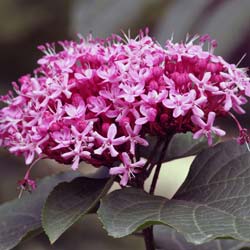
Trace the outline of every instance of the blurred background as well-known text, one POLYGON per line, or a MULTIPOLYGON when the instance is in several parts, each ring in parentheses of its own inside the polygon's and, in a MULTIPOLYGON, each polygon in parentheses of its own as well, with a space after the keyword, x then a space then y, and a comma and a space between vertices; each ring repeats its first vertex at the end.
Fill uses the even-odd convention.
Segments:
MULTIPOLYGON (((91 31, 94 36, 105 37, 113 33, 120 33, 122 29, 125 33, 130 29, 132 35, 136 35, 141 28, 149 27, 151 33, 162 45, 174 33, 174 41, 185 39, 187 33, 193 35, 197 33, 202 34, 209 34, 218 41, 218 47, 215 51, 232 63, 237 63, 246 52, 245 57, 240 64, 241 67, 250 67, 250 0, 125 0, 9 0, 0 0, 0 94, 6 93, 11 87, 11 82, 16 80, 22 75, 31 72, 36 66, 36 61, 41 55, 36 46, 48 42, 53 42, 58 40, 75 39, 78 32, 85 36, 91 31)), ((130 237, 123 239, 113 239, 107 236, 94 216, 90 216, 66 232, 63 236, 55 245, 50 246, 44 234, 24 243, 14 249, 23 250, 38 250, 53 249, 67 250, 71 249, 106 250, 113 250, 144 249, 143 242, 141 238, 130 237)), ((0 149, 0 203, 17 197, 16 183, 25 174, 25 167, 22 159, 11 156, 6 150, 0 149)), ((186 175, 192 158, 187 161, 169 163, 163 170, 161 176, 159 194, 171 197, 186 175)), ((53 162, 43 161, 34 170, 34 179, 66 169, 65 167, 59 166, 53 162)), ((227 127, 233 133, 233 126, 227 121, 221 121, 222 125, 227 127)), ((248 113, 242 121, 246 127, 250 127, 248 118, 250 107, 248 113)))

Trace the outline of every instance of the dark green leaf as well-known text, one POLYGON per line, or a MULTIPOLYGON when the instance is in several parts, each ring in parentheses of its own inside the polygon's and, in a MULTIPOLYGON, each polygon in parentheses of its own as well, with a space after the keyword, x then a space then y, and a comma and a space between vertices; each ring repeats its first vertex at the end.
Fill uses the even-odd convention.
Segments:
POLYGON ((233 141, 221 143, 216 146, 203 151, 195 160, 192 165, 190 174, 172 201, 162 197, 152 196, 144 192, 132 188, 116 191, 103 199, 98 213, 103 223, 109 234, 115 237, 122 237, 142 228, 152 224, 164 224, 169 225, 183 234, 188 241, 197 244, 202 244, 216 238, 220 238, 229 237, 244 241, 250 241, 250 194, 249 190, 250 186, 250 155, 245 146, 240 146, 233 141))
POLYGON ((80 177, 76 179, 69 183, 62 183, 57 186, 51 193, 48 198, 45 204, 42 215, 42 224, 45 231, 49 238, 51 243, 53 243, 71 226, 84 215, 91 211, 97 204, 102 196, 108 191, 112 184, 114 180, 102 179, 92 179, 84 177, 80 177))
MULTIPOLYGON (((186 134, 180 133, 175 135, 170 142, 168 146, 165 158, 168 161, 193 155, 195 155, 199 153, 203 150, 207 148, 208 148, 208 144, 207 139, 206 137, 202 137, 199 139, 193 139, 193 134, 190 132, 184 133, 186 134)), ((218 142, 218 137, 213 136, 213 143, 214 143, 218 142)))
MULTIPOLYGON (((201 138, 196 140, 193 139, 193 135, 190 131, 186 133, 179 133, 173 136, 173 137, 170 142, 163 158, 162 161, 163 162, 171 161, 172 160, 189 156, 198 154, 200 152, 208 147, 207 139, 204 137, 201 138)), ((155 164, 157 163, 160 158, 160 155, 164 146, 163 144, 156 146, 157 144, 157 140, 158 140, 156 136, 152 136, 154 137, 148 137, 147 139, 149 143, 149 147, 140 147, 139 150, 139 154, 148 159, 154 150, 155 146, 157 147, 157 150, 151 162, 155 164)), ((214 137, 214 143, 218 141, 218 139, 214 137)))
POLYGON ((250 243, 235 241, 237 240, 214 240, 212 241, 198 246, 188 242, 185 239, 182 235, 172 228, 161 225, 156 225, 154 228, 154 237, 156 246, 158 250, 170 250, 168 249, 175 250, 240 250, 244 247, 245 249, 249 249, 250 245, 250 243))
POLYGON ((245 241, 250 241, 250 229, 249 225, 250 219, 250 154, 245 145, 240 146, 234 141, 230 141, 221 143, 214 147, 208 149, 199 154, 192 164, 190 172, 186 180, 180 189, 174 197, 174 199, 196 204, 192 215, 194 223, 189 225, 193 229, 193 232, 187 231, 186 236, 189 241, 193 242, 202 243, 217 237, 230 237, 245 241))
POLYGON ((55 186, 59 183, 65 181, 69 181, 81 175, 77 172, 69 172, 67 173, 63 173, 45 178, 39 181, 37 189, 31 194, 27 193, 24 194, 21 199, 17 199, 3 204, 0 207, 0 250, 7 250, 12 248, 18 244, 29 232, 36 230, 41 227, 41 222, 40 218, 43 205, 48 195, 55 186))

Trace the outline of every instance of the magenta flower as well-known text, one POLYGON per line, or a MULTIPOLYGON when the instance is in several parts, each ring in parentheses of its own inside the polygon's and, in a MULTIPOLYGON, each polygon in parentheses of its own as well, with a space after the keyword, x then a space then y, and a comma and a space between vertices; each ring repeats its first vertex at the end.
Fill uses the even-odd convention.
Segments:
POLYGON ((212 135, 213 133, 219 136, 223 136, 227 133, 221 129, 214 127, 213 125, 215 118, 216 114, 214 112, 210 112, 208 115, 207 122, 206 124, 199 116, 197 116, 193 115, 191 118, 192 122, 197 125, 200 129, 194 133, 193 138, 196 139, 200 138, 203 134, 204 135, 208 138, 208 144, 211 145, 212 145, 212 135))
POLYGON ((162 103, 166 108, 173 109, 173 117, 176 118, 180 116, 184 116, 191 107, 192 107, 191 102, 192 99, 191 98, 190 93, 185 93, 184 95, 178 94, 174 94, 170 93, 169 95, 169 99, 164 99, 162 103))
POLYGON ((135 125, 133 130, 128 122, 125 126, 126 130, 128 134, 128 139, 130 143, 130 153, 133 155, 135 155, 135 150, 136 144, 142 145, 143 146, 147 146, 149 145, 147 141, 140 136, 140 132, 142 128, 142 126, 140 125, 135 125))
POLYGON ((144 84, 141 84, 139 83, 135 85, 135 84, 130 85, 124 84, 123 83, 119 85, 119 88, 123 90, 125 92, 118 97, 122 98, 126 99, 124 100, 130 103, 134 102, 136 97, 142 95, 140 94, 144 93, 144 84))
POLYGON ((141 96, 142 100, 151 105, 152 105, 162 102, 167 97, 168 93, 166 90, 163 90, 159 93, 158 94, 156 90, 149 91, 147 95, 143 94, 141 96))
POLYGON ((51 136, 57 144, 52 150, 56 150, 67 147, 71 144, 72 140, 71 130, 67 127, 64 128, 59 131, 56 131, 51 134, 51 136))
POLYGON ((76 106, 71 104, 66 104, 65 107, 65 111, 68 116, 67 115, 66 119, 71 119, 80 118, 85 116, 86 107, 84 102, 83 101, 81 102, 76 106))
MULTIPOLYGON (((122 165, 111 169, 109 173, 119 175, 121 179, 121 185, 126 185, 130 177, 141 169, 143 161, 134 162, 138 146, 148 146, 146 138, 150 136, 162 136, 182 132, 193 132, 195 139, 205 135, 208 140, 208 144, 212 144, 212 134, 222 136, 226 133, 213 125, 216 117, 227 116, 232 117, 232 110, 241 114, 245 113, 244 106, 250 96, 250 80, 246 69, 242 69, 233 64, 229 64, 221 57, 214 54, 215 42, 206 36, 201 37, 197 36, 186 42, 176 43, 171 40, 165 41, 167 46, 163 47, 146 33, 141 32, 136 38, 112 36, 106 39, 96 39, 91 36, 78 42, 72 41, 60 42, 61 50, 57 52, 54 45, 39 46, 44 53, 43 57, 38 60, 39 67, 34 70, 34 74, 22 76, 17 83, 13 83, 14 93, 10 92, 0 98, 6 105, 0 111, 0 145, 8 148, 11 153, 24 156, 27 166, 43 156, 67 164, 71 164, 72 169, 77 169, 80 162, 85 161, 95 166, 105 165, 113 166, 118 160, 122 160, 122 165), (210 43, 209 50, 205 49, 204 42, 210 43)), ((234 117, 239 129, 240 136, 239 143, 250 142, 245 131, 234 117)))
POLYGON ((111 124, 109 127, 106 138, 96 132, 93 133, 93 135, 100 143, 101 141, 101 146, 93 151, 95 152, 93 153, 100 155, 107 149, 108 149, 112 157, 115 157, 119 155, 119 153, 115 148, 114 146, 120 145, 127 141, 127 138, 124 136, 118 137, 120 138, 115 138, 115 137, 117 133, 117 129, 115 124, 111 124))
POLYGON ((210 72, 206 72, 201 80, 200 80, 191 73, 189 75, 190 80, 197 86, 201 93, 202 92, 206 90, 211 92, 215 92, 219 90, 220 89, 216 86, 213 86, 209 81, 211 77, 211 73, 210 72))
POLYGON ((142 159, 136 162, 132 163, 130 158, 128 154, 125 152, 123 152, 121 156, 122 160, 122 162, 121 166, 117 167, 114 167, 110 169, 110 174, 113 175, 119 175, 121 176, 121 180, 120 183, 122 186, 126 186, 128 182, 132 175, 132 178, 136 173, 140 172, 140 168, 142 168, 146 161, 147 160, 142 159))
POLYGON ((82 145, 82 142, 77 140, 75 143, 74 148, 70 151, 62 154, 62 157, 65 159, 71 159, 73 158, 72 162, 73 162, 72 166, 70 167, 74 170, 76 170, 77 169, 81 159, 85 159, 86 160, 91 157, 89 156, 91 155, 90 152, 85 149, 85 146, 82 145))

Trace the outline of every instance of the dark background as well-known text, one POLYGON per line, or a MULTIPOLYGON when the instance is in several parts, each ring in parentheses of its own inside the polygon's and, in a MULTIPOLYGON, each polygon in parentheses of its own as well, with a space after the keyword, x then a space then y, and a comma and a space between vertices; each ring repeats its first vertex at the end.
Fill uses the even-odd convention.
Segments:
MULTIPOLYGON (((17 80, 21 75, 32 72, 41 53, 35 47, 46 42, 76 38, 77 32, 86 35, 90 32, 95 36, 105 37, 113 33, 118 33, 122 30, 127 32, 129 28, 134 36, 140 28, 149 27, 151 33, 163 46, 165 40, 169 38, 174 34, 174 41, 185 39, 187 33, 193 35, 197 33, 202 34, 209 34, 219 42, 215 53, 221 55, 232 63, 237 63, 245 53, 248 53, 239 66, 247 68, 250 64, 250 0, 244 0, 164 0, 59 0, 0 0, 0 94, 4 94, 11 86, 11 82, 17 80)), ((50 246, 44 235, 38 237, 17 247, 16 249, 35 250, 55 249, 66 250, 73 249, 104 250, 143 249, 143 240, 132 237, 115 240, 107 236, 94 217, 90 217, 79 223, 71 229, 54 245, 50 246)), ((22 178, 25 172, 25 167, 22 159, 11 156, 6 150, 0 149, 0 168, 1 172, 0 183, 0 201, 4 202, 17 196, 16 185, 17 180, 22 178)), ((38 178, 65 169, 65 167, 59 166, 53 162, 43 161, 34 170, 34 177, 38 178)), ((249 127, 248 114, 242 120, 245 126, 249 127)), ((228 121, 221 123, 230 129, 234 126, 228 121)))

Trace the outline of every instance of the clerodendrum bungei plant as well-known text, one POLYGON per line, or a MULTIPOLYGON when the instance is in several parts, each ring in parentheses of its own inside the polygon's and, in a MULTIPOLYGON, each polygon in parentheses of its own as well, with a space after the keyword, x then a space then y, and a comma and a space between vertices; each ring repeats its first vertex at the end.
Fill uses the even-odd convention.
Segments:
POLYGON ((136 38, 113 36, 107 39, 81 38, 78 42, 72 41, 59 42, 62 49, 57 53, 53 44, 38 47, 45 54, 38 62, 39 66, 32 75, 26 75, 20 78, 18 83, 13 83, 14 92, 0 98, 7 104, 0 112, 0 144, 16 155, 23 155, 28 168, 24 178, 19 184, 22 190, 35 190, 30 194, 24 194, 21 198, 0 206, 1 227, 0 232, 0 250, 11 249, 30 232, 43 228, 52 243, 57 240, 61 234, 75 222, 88 213, 97 213, 109 235, 116 237, 121 237, 137 232, 144 236, 146 250, 161 249, 211 249, 239 249, 247 246, 250 239, 250 156, 248 150, 249 137, 246 129, 241 126, 234 113, 245 114, 243 107, 250 95, 250 81, 245 70, 227 62, 221 57, 214 54, 216 42, 207 35, 193 37, 185 42, 175 43, 171 40, 166 40, 166 44, 163 48, 146 33, 141 32, 136 38), (186 180, 171 200, 153 194, 156 186, 162 162, 197 154, 186 180), (36 184, 30 177, 30 172, 35 163, 42 158, 53 159, 60 163, 69 164, 72 170, 77 170, 80 162, 83 161, 109 171, 97 171, 96 176, 86 177, 75 171, 48 177, 36 184), (239 134, 237 139, 219 143, 212 140, 226 135, 226 131, 214 125, 217 117, 228 117, 238 126, 239 134), (152 172, 153 178, 149 192, 144 190, 144 184, 152 172), (122 188, 107 194, 114 181, 118 182, 122 188))

